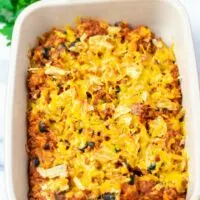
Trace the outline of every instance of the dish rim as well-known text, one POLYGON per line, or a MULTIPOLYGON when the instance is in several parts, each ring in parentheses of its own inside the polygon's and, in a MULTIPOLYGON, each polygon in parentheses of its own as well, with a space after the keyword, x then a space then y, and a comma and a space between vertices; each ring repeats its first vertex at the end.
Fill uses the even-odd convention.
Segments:
MULTIPOLYGON (((17 67, 16 65, 17 55, 17 50, 19 43, 20 29, 25 19, 32 13, 36 11, 41 8, 48 7, 73 5, 84 4, 91 4, 109 2, 139 2, 137 1, 144 2, 153 2, 153 0, 73 0, 75 1, 69 0, 58 0, 56 1, 40 1, 33 4, 24 9, 16 21, 13 32, 13 38, 16 39, 12 41, 11 52, 11 59, 9 71, 8 87, 6 88, 11 92, 7 92, 6 114, 5 149, 5 174, 6 192, 9 200, 16 200, 16 197, 14 193, 12 177, 11 175, 12 169, 12 149, 11 151, 12 145, 12 127, 13 109, 15 82, 15 75, 17 67)), ((199 93, 199 86, 198 82, 197 69, 191 31, 190 25, 187 13, 185 9, 179 0, 154 0, 154 2, 160 2, 167 3, 176 8, 179 13, 184 21, 184 26, 186 26, 187 31, 187 35, 189 40, 188 44, 190 44, 189 48, 191 57, 190 58, 194 69, 195 77, 192 78, 195 84, 195 92, 197 92, 196 96, 198 97, 198 102, 200 102, 199 93)), ((190 200, 200 200, 200 177, 195 179, 195 186, 194 191, 190 200)), ((200 155, 196 160, 196 162, 200 163, 200 155)), ((200 104, 198 104, 198 110, 200 110, 200 104)))

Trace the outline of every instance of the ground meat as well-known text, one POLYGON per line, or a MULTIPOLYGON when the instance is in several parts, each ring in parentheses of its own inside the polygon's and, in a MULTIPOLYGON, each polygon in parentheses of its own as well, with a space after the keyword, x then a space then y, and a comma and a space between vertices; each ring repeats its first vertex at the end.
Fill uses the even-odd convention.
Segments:
POLYGON ((144 105, 142 104, 135 104, 134 106, 133 104, 132 111, 131 110, 132 114, 134 114, 140 116, 143 112, 144 105))
POLYGON ((41 92, 39 88, 38 90, 30 91, 29 96, 29 98, 34 100, 40 97, 41 92))
POLYGON ((96 105, 97 105, 99 100, 106 96, 106 92, 102 90, 98 90, 95 96, 95 98, 93 104, 96 105))
POLYGON ((157 162, 160 161, 160 155, 156 155, 155 158, 156 163, 157 162))
MULTIPOLYGON (((156 166, 154 162, 158 162, 162 159, 159 153, 152 157, 152 164, 148 169, 135 166, 131 159, 130 155, 129 146, 124 143, 123 146, 116 144, 112 137, 106 132, 114 130, 116 135, 115 139, 122 135, 134 140, 137 134, 140 139, 136 143, 143 144, 141 134, 143 134, 143 127, 145 127, 148 135, 150 127, 149 121, 161 116, 165 121, 167 125, 167 133, 160 138, 151 138, 152 133, 147 140, 168 153, 180 154, 184 146, 184 140, 181 126, 179 127, 180 131, 174 131, 173 121, 168 120, 174 117, 178 120, 183 121, 184 114, 180 115, 181 103, 181 94, 178 69, 171 59, 166 67, 171 74, 173 80, 165 88, 170 95, 170 101, 173 101, 176 109, 172 110, 158 107, 150 101, 148 106, 144 101, 143 103, 133 98, 133 106, 130 114, 133 120, 130 126, 130 131, 126 131, 126 126, 119 127, 116 119, 112 120, 116 107, 123 102, 123 94, 128 86, 133 86, 129 76, 125 76, 116 81, 111 78, 106 80, 105 84, 88 85, 89 74, 101 77, 103 72, 100 68, 103 68, 100 61, 107 57, 107 51, 96 52, 90 51, 89 37, 97 35, 102 35, 107 34, 107 28, 109 24, 88 18, 81 19, 79 24, 75 28, 71 27, 74 33, 67 32, 54 29, 40 37, 38 45, 29 52, 30 64, 28 71, 27 83, 29 103, 27 112, 28 116, 27 123, 27 150, 29 157, 29 200, 46 200, 46 198, 57 200, 115 199, 118 194, 113 193, 112 189, 103 194, 101 188, 96 191, 95 184, 103 185, 107 181, 118 181, 121 186, 120 196, 119 200, 184 200, 186 195, 187 185, 187 179, 180 183, 186 193, 180 195, 174 188, 167 188, 160 178, 160 171, 156 173, 154 170, 151 175, 158 178, 159 185, 154 181, 145 179, 156 166), (97 124, 90 123, 89 129, 83 121, 82 116, 76 115, 74 107, 73 108, 74 114, 68 113, 69 105, 66 97, 66 107, 56 103, 58 99, 65 98, 65 91, 71 87, 75 87, 78 80, 78 85, 82 83, 89 87, 86 100, 79 99, 79 93, 74 99, 89 103, 87 116, 89 121, 97 118, 101 120, 102 128, 97 124), (42 167, 47 168, 55 164, 57 165, 63 158, 67 165, 69 176, 69 190, 65 192, 52 191, 45 194, 41 186, 48 180, 41 177, 37 170, 38 167, 42 167), (92 165, 103 173, 101 177, 97 175, 91 178, 91 182, 94 183, 90 191, 78 190, 74 183, 73 178, 76 174, 74 170, 74 158, 79 158, 80 153, 86 166, 92 165), (111 145, 112 151, 120 158, 117 161, 113 160, 106 163, 100 159, 92 163, 88 153, 95 158, 95 153, 103 147, 107 143, 111 145), (62 76, 56 75, 54 76, 45 74, 44 71, 49 66, 53 66, 66 70, 70 69, 70 74, 62 76), (80 148, 77 142, 77 137, 71 136, 82 135, 88 139, 84 142, 84 146, 80 148), (87 45, 85 50, 78 47, 78 52, 74 52, 72 46, 78 46, 77 42, 81 44, 83 39, 87 45), (91 62, 100 67, 95 71, 87 70, 84 66, 91 62), (46 110, 37 103, 37 98, 39 102, 51 103, 46 110), (127 177, 127 183, 124 183, 123 179, 119 180, 120 176, 127 177), (141 123, 135 123, 134 117, 138 117, 141 123), (121 169, 126 166, 127 169, 122 173, 121 169), (69 123, 69 126, 65 124, 66 118, 69 123), (107 118, 111 122, 107 125, 107 118), (62 110, 61 117, 58 111, 62 110), (104 125, 108 130, 104 131, 104 125), (76 119, 79 125, 76 126, 76 119), (65 84, 70 80, 69 84, 65 84), (104 104, 101 108, 100 104, 104 104)), ((124 70, 123 63, 130 62, 142 61, 142 63, 155 53, 156 47, 151 40, 155 37, 147 27, 141 26, 134 29, 124 22, 114 24, 120 27, 120 31, 114 35, 116 42, 112 40, 113 36, 108 35, 110 41, 113 45, 112 49, 108 49, 111 54, 116 52, 116 64, 119 63, 119 72, 124 70), (122 54, 125 50, 128 58, 125 61, 122 54), (139 50, 141 58, 136 57, 139 50), (118 44, 122 50, 118 49, 118 44)), ((150 91, 150 95, 158 91, 157 84, 151 83, 152 90, 150 91)), ((182 162, 180 172, 187 170, 187 163, 182 162)), ((77 174, 78 178, 82 177, 85 172, 81 169, 77 174)), ((113 68, 113 75, 117 77, 118 71, 113 68)), ((160 68, 165 69, 165 63, 159 63, 160 68)), ((108 67, 115 67, 115 58, 111 66, 108 62, 108 67)), ((179 161, 177 160, 175 167, 179 166, 179 161)), ((143 157, 142 152, 138 153, 143 157)), ((86 181, 85 188, 88 188, 86 181)), ((164 83, 161 87, 165 87, 164 83)))
POLYGON ((81 18, 81 22, 80 24, 77 28, 78 35, 80 35, 80 36, 84 34, 84 32, 87 36, 88 37, 96 35, 103 35, 107 34, 107 27, 105 26, 100 22, 92 19, 86 18, 82 19, 81 18))
POLYGON ((45 76, 44 71, 43 69, 39 69, 38 71, 37 69, 37 73, 31 73, 29 74, 27 82, 29 90, 31 91, 33 90, 37 90, 44 82, 45 78, 44 78, 45 76))
POLYGON ((46 200, 46 199, 42 197, 40 193, 41 192, 40 183, 45 180, 44 179, 40 177, 40 176, 37 171, 35 167, 31 164, 33 162, 29 162, 29 172, 30 176, 29 181, 29 185, 31 189, 29 192, 29 196, 28 194, 30 200, 46 200))
POLYGON ((180 96, 181 98, 181 92, 180 83, 179 74, 178 67, 175 63, 171 71, 171 74, 174 80, 173 81, 172 86, 175 88, 179 89, 180 96))
POLYGON ((32 194, 34 195, 30 194, 29 196, 29 200, 46 200, 46 197, 42 197, 41 195, 36 195, 32 194))
POLYGON ((55 200, 65 200, 66 199, 65 194, 65 192, 58 192, 60 193, 55 193, 54 196, 55 196, 55 200))
POLYGON ((121 33, 121 42, 123 43, 127 37, 129 33, 132 29, 132 28, 129 24, 119 21, 121 22, 117 22, 116 21, 115 26, 117 26, 121 28, 120 35, 121 33))
POLYGON ((132 110, 131 113, 135 115, 139 116, 140 120, 142 123, 155 118, 156 114, 154 110, 148 105, 138 104, 136 104, 132 106, 132 110))
POLYGON ((176 190, 172 188, 167 189, 161 188, 160 190, 154 189, 154 187, 156 184, 156 182, 154 181, 139 181, 134 185, 124 184, 121 189, 120 200, 184 200, 184 196, 182 199, 182 196, 178 194, 176 190))
POLYGON ((114 113, 114 110, 111 108, 107 108, 105 111, 105 119, 111 118, 114 113))
POLYGON ((30 136, 34 136, 40 134, 38 127, 39 119, 39 118, 34 119, 36 120, 30 121, 28 122, 29 126, 28 127, 28 135, 30 136))
POLYGON ((163 189, 159 190, 154 190, 145 195, 140 198, 140 200, 166 200, 164 199, 163 198, 163 189))
POLYGON ((35 49, 33 49, 31 54, 33 54, 30 56, 31 62, 32 62, 38 65, 40 65, 41 61, 41 59, 43 56, 43 47, 41 46, 36 47, 35 49))
POLYGON ((39 41, 39 45, 43 45, 41 46, 46 47, 58 46, 60 44, 64 44, 62 43, 66 42, 66 38, 65 33, 61 30, 54 28, 50 31, 51 32, 46 33, 41 37, 39 41))
POLYGON ((150 106, 151 105, 138 104, 134 104, 132 107, 131 113, 135 115, 139 116, 141 123, 145 123, 156 118, 157 116, 161 116, 165 119, 173 117, 177 115, 180 111, 180 109, 174 110, 173 111, 163 108, 165 109, 155 109, 150 106))
POLYGON ((148 29, 148 27, 145 27, 146 31, 144 33, 144 28, 143 26, 140 26, 136 27, 133 31, 137 33, 138 33, 139 37, 140 36, 138 40, 137 41, 137 46, 136 50, 142 53, 144 52, 144 50, 150 53, 154 53, 156 50, 155 44, 154 46, 152 42, 151 42, 154 37, 155 37, 153 33, 149 31, 147 31, 148 29))
POLYGON ((179 73, 177 65, 174 65, 173 69, 171 71, 172 76, 175 80, 176 79, 179 77, 179 73))
POLYGON ((178 195, 175 189, 169 188, 170 189, 165 189, 163 195, 163 199, 166 200, 177 200, 178 196, 178 195))
POLYGON ((66 36, 63 31, 53 28, 52 31, 49 32, 40 37, 38 47, 34 48, 29 54, 30 59, 32 64, 37 66, 44 67, 47 63, 51 63, 51 65, 56 66, 61 66, 62 68, 62 59, 60 58, 60 54, 65 51, 67 50, 65 44, 66 40, 66 36))
POLYGON ((171 101, 175 102, 180 105, 182 104, 182 96, 175 98, 171 101))
POLYGON ((121 189, 120 200, 161 200, 162 198, 163 191, 161 189, 160 191, 156 190, 152 190, 153 188, 156 184, 156 182, 152 181, 137 181, 135 185, 132 185, 124 184, 121 189))
POLYGON ((120 200, 139 200, 139 195, 137 190, 136 185, 132 185, 124 184, 121 189, 120 200))
POLYGON ((181 153, 183 146, 181 145, 184 145, 180 142, 182 142, 182 137, 180 133, 180 131, 170 130, 169 130, 167 134, 167 136, 165 140, 165 143, 167 151, 176 153, 177 154, 181 154, 181 153))
POLYGON ((137 49, 136 47, 137 51, 138 51, 142 53, 144 52, 144 50, 150 53, 154 53, 156 51, 156 47, 152 44, 150 44, 148 40, 150 40, 150 38, 141 38, 141 39, 137 41, 137 49))
POLYGON ((78 191, 80 192, 75 192, 77 193, 71 196, 66 198, 68 200, 87 200, 88 198, 88 192, 86 191, 78 191))
POLYGON ((168 136, 173 138, 180 134, 180 132, 178 131, 173 130, 169 130, 168 132, 168 136))
POLYGON ((137 184, 138 190, 140 194, 144 194, 144 195, 150 192, 152 189, 156 184, 156 182, 154 181, 138 181, 137 184))
POLYGON ((96 108, 95 107, 95 111, 97 115, 99 115, 102 120, 107 120, 107 119, 112 117, 114 113, 114 109, 110 108, 106 108, 105 110, 99 110, 96 108))

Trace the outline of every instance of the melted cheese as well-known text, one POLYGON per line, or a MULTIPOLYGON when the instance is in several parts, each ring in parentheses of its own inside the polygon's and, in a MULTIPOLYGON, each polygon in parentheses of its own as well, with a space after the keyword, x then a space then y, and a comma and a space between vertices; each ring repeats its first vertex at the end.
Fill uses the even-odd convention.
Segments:
MULTIPOLYGON (((184 192, 186 188, 182 183, 187 181, 187 157, 183 148, 179 148, 179 153, 174 150, 177 141, 184 141, 183 124, 179 119, 184 115, 180 104, 176 99, 181 97, 181 93, 171 72, 175 66, 174 63, 175 59, 173 51, 160 39, 154 39, 149 28, 142 26, 129 32, 125 41, 121 43, 121 27, 108 26, 108 35, 95 35, 88 38, 85 32, 78 43, 60 55, 62 59, 62 68, 58 66, 46 66, 44 70, 46 76, 40 94, 36 100, 29 101, 31 114, 39 116, 41 112, 44 120, 49 121, 48 127, 56 146, 52 153, 53 159, 43 161, 37 169, 41 177, 51 179, 42 185, 43 190, 59 191, 68 190, 78 194, 78 191, 91 190, 95 198, 106 192, 119 194, 123 184, 129 182, 130 173, 126 166, 138 167, 147 174, 137 179, 158 181, 157 189, 161 186, 175 188, 180 192, 184 192), (170 129, 180 133, 168 139, 170 129), (148 168, 153 163, 157 166, 150 173, 148 168), (135 113, 131 111, 134 106, 138 109, 135 113), (68 181, 68 176, 71 180, 69 188, 68 181), (152 110, 144 111, 149 106, 152 110), (170 115, 174 111, 179 114, 170 115), (72 51, 79 54, 71 54, 72 51)), ((66 43, 68 45, 76 40, 77 34, 73 28, 67 26, 66 43)), ((32 67, 29 73, 37 73, 38 68, 32 67)), ((56 33, 58 37, 63 38, 62 34, 56 33)))

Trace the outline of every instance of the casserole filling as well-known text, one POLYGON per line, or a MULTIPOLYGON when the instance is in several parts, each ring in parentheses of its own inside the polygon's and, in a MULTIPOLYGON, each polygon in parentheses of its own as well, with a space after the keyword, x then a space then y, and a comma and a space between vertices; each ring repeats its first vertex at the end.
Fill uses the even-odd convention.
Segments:
POLYGON ((187 171, 187 155, 184 148, 185 141, 184 120, 184 111, 182 107, 182 98, 179 79, 179 74, 173 49, 165 44, 162 39, 155 36, 147 26, 132 27, 123 21, 111 25, 106 22, 88 18, 77 19, 76 27, 67 26, 65 31, 54 28, 40 37, 37 45, 29 53, 30 63, 27 80, 28 96, 28 106, 27 117, 28 129, 27 150, 29 157, 29 199, 34 200, 93 200, 97 199, 110 200, 184 200, 186 197, 188 176, 187 171))

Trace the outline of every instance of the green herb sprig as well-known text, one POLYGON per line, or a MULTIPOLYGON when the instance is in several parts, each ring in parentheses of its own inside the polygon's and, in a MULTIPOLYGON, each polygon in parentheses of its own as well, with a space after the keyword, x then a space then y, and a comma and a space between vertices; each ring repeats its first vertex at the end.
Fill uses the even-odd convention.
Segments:
POLYGON ((10 45, 11 41, 14 24, 17 17, 21 12, 24 8, 33 3, 40 0, 0 0, 0 23, 2 23, 4 24, 2 28, 0 28, 0 34, 4 35, 8 40, 9 41, 7 45, 10 45))

